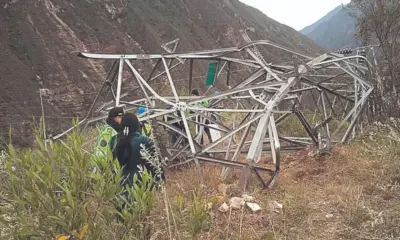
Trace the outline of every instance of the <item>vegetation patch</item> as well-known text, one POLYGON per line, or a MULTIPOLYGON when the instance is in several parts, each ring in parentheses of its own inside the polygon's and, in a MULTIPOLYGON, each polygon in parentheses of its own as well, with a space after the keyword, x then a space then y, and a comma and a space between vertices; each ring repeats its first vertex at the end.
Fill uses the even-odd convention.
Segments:
POLYGON ((221 167, 202 165, 204 175, 200 177, 193 165, 167 171, 167 182, 157 191, 148 187, 152 178, 145 172, 141 181, 137 181, 132 189, 123 189, 120 185, 120 168, 116 162, 111 161, 111 156, 105 161, 98 161, 88 149, 82 151, 82 146, 90 134, 73 132, 65 139, 45 145, 38 132, 35 146, 29 149, 15 149, 11 144, 7 151, 2 153, 1 184, 1 239, 54 239, 57 234, 67 233, 71 234, 78 233, 86 226, 85 239, 339 239, 398 239, 400 235, 399 179, 400 157, 398 136, 400 132, 396 122, 372 125, 357 141, 347 146, 336 146, 331 155, 310 157, 304 149, 298 153, 284 153, 282 171, 273 189, 261 191, 256 181, 251 181, 250 193, 263 210, 254 214, 247 208, 222 213, 217 209, 232 196, 241 195, 230 186, 225 193, 218 191, 220 183, 233 186, 238 182, 239 170, 233 170, 231 176, 225 181, 220 178, 221 167), (120 196, 122 190, 128 190, 128 199, 120 196), (275 203, 282 204, 282 209, 276 209, 275 203), (118 214, 123 202, 125 207, 118 214))

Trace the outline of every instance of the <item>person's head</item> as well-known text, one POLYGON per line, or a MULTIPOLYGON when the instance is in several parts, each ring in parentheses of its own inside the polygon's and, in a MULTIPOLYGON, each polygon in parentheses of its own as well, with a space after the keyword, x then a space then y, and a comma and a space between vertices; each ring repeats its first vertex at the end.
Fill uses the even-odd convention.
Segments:
POLYGON ((109 112, 108 117, 113 119, 113 120, 119 124, 121 124, 122 116, 125 114, 123 108, 121 107, 116 107, 112 108, 109 112))
POLYGON ((123 115, 121 121, 121 126, 125 135, 127 135, 130 133, 139 132, 139 133, 141 132, 140 123, 136 115, 132 113, 127 113, 123 115))
POLYGON ((143 107, 139 107, 138 110, 138 115, 141 115, 145 113, 146 111, 147 113, 147 108, 143 107))
POLYGON ((199 96, 199 91, 196 89, 195 89, 191 91, 191 95, 194 96, 199 96))

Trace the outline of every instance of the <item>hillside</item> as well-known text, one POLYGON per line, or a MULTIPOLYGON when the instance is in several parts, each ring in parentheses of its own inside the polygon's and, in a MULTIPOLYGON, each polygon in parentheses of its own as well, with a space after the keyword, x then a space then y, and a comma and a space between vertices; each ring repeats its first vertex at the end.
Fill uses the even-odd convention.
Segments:
POLYGON ((340 5, 333 10, 331 11, 326 15, 314 23, 306 27, 300 31, 302 33, 306 35, 308 35, 313 32, 316 28, 325 22, 328 21, 339 12, 342 8, 340 5))
MULTIPOLYGON (((238 30, 248 27, 254 27, 256 32, 249 36, 253 39, 267 39, 305 54, 316 55, 321 50, 315 43, 296 31, 269 18, 256 9, 247 6, 236 0, 177 0, 138 0, 134 1, 126 0, 117 1, 103 0, 73 0, 69 1, 53 0, 6 0, 0 7, 0 49, 2 57, 0 59, 0 82, 2 86, 0 94, 0 112, 3 116, 0 121, 0 129, 6 129, 10 126, 15 129, 15 136, 19 136, 19 143, 29 143, 29 139, 21 139, 30 133, 32 117, 38 119, 41 115, 39 88, 47 89, 44 98, 44 110, 49 131, 53 133, 70 125, 72 117, 81 116, 88 107, 105 75, 105 69, 102 63, 78 59, 75 52, 82 51, 108 53, 155 53, 164 51, 159 45, 180 37, 179 51, 186 51, 235 46, 244 43, 238 30)), ((284 55, 271 51, 265 57, 267 61, 280 62, 291 59, 291 55, 284 55)), ((2 131, 2 137, 7 136, 6 131, 2 131)), ((145 71, 150 66, 142 66, 145 71)))
POLYGON ((356 19, 349 15, 349 10, 342 7, 343 6, 339 6, 333 10, 325 16, 313 24, 301 30, 300 32, 308 36, 318 44, 321 46, 334 50, 347 47, 355 47, 360 45, 359 41, 355 35, 357 27, 356 26, 356 19))

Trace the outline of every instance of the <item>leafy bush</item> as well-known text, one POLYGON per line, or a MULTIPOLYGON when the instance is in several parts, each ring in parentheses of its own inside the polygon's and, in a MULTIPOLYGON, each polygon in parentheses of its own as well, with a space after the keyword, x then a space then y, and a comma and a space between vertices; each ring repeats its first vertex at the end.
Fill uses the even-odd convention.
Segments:
POLYGON ((110 152, 104 167, 104 161, 99 161, 94 155, 81 149, 84 139, 77 131, 72 132, 65 140, 44 144, 39 131, 37 131, 35 145, 31 149, 17 151, 11 143, 4 158, 5 168, 0 168, 2 179, 1 184, 0 214, 2 219, 0 229, 4 229, 0 232, 1 239, 54 239, 57 234, 73 234, 80 230, 87 224, 88 228, 84 239, 143 239, 144 235, 147 235, 149 228, 144 224, 146 217, 152 209, 157 197, 155 190, 149 187, 153 184, 153 177, 144 169, 140 181, 136 175, 133 180, 135 183, 133 187, 124 189, 121 187, 121 169, 117 161, 111 161, 112 157, 110 152), (122 191, 127 190, 127 197, 121 196, 122 191), (117 206, 122 206, 121 214, 117 211, 117 206), (118 216, 124 220, 123 222, 118 221, 118 216), (103 162, 103 166, 98 166, 97 163, 103 162))
POLYGON ((192 200, 192 204, 189 208, 189 216, 188 227, 191 234, 194 237, 200 233, 201 231, 206 230, 210 227, 210 223, 211 223, 209 214, 208 213, 208 205, 206 199, 201 195, 197 195, 197 194, 193 192, 192 200))

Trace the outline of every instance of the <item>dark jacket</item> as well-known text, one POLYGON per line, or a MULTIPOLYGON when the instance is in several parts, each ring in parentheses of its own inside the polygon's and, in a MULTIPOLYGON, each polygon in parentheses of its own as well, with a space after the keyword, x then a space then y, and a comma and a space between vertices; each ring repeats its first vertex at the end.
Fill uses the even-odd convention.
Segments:
MULTIPOLYGON (((121 166, 124 167, 123 171, 123 175, 126 176, 129 174, 132 176, 137 173, 139 173, 139 166, 145 167, 153 176, 156 176, 156 171, 155 167, 142 157, 141 152, 141 144, 143 144, 146 149, 152 156, 156 155, 155 153, 154 144, 148 137, 141 135, 136 132, 125 136, 121 133, 111 138, 110 143, 111 151, 112 149, 114 159, 117 158, 121 166), (121 144, 117 144, 118 139, 123 138, 128 138, 130 144, 121 147, 121 144)), ((164 180, 164 174, 161 175, 162 179, 164 180)), ((156 178, 156 182, 160 180, 160 178, 156 178)))
POLYGON ((114 121, 113 118, 107 118, 106 121, 107 124, 112 127, 115 131, 119 133, 120 132, 122 131, 121 125, 114 121))
MULTIPOLYGON (((184 129, 184 124, 182 120, 177 122, 176 122, 172 124, 171 125, 179 129, 184 131, 185 127, 184 129)), ((170 117, 166 115, 164 115, 164 121, 166 122, 175 120, 177 118, 170 117)), ((177 115, 179 117, 181 117, 181 114, 178 110, 177 115)))

